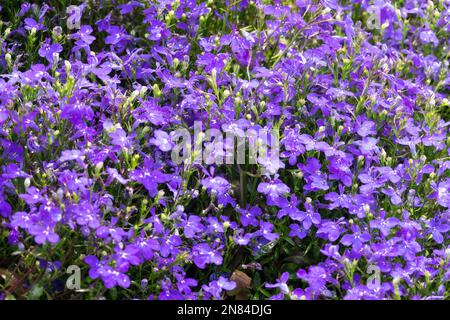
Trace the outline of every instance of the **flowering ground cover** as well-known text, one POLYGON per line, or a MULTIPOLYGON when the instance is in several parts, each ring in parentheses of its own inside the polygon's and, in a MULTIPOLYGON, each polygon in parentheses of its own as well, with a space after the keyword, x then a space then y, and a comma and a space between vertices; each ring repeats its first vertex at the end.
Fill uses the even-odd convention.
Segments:
POLYGON ((0 299, 445 299, 450 297, 450 0, 396 0, 290 0, 286 1, 210 0, 150 0, 22 1, 0 1, 0 299))

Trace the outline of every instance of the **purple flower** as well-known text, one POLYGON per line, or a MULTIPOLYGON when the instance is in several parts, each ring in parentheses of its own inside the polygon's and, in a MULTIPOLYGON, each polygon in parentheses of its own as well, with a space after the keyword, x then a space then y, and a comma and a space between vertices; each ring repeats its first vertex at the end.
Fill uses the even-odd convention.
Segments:
POLYGON ((50 225, 51 224, 48 224, 44 225, 34 225, 30 226, 28 230, 30 234, 34 235, 34 238, 37 244, 42 244, 48 241, 49 243, 53 244, 58 243, 60 239, 59 235, 54 232, 54 226, 50 225))
POLYGON ((262 182, 258 185, 257 190, 260 193, 264 194, 273 199, 277 198, 290 191, 289 187, 279 180, 277 179, 273 179, 266 183, 267 182, 262 182))
POLYGON ((37 22, 32 18, 27 18, 24 20, 25 24, 25 28, 26 30, 30 30, 34 29, 37 31, 45 30, 46 29, 42 24, 37 22))
POLYGON ((156 130, 155 133, 155 138, 150 139, 149 142, 152 144, 156 145, 161 151, 166 152, 170 151, 173 148, 174 144, 172 141, 171 137, 165 132, 161 130, 156 130))
POLYGON ((304 174, 305 179, 307 183, 304 188, 305 190, 310 191, 328 190, 329 188, 327 181, 327 175, 321 172, 321 165, 319 161, 315 158, 308 158, 305 164, 299 164, 298 167, 304 174))
POLYGON ((370 137, 364 137, 363 139, 355 142, 353 143, 358 146, 362 156, 371 156, 374 154, 379 154, 380 151, 377 145, 379 139, 370 137))
POLYGON ((210 74, 214 69, 216 73, 220 73, 226 65, 226 61, 228 57, 228 55, 223 53, 215 55, 211 53, 207 52, 202 55, 199 55, 197 62, 200 65, 205 67, 205 72, 209 74, 210 74))
POLYGON ((450 178, 447 179, 439 183, 435 189, 436 190, 435 194, 438 204, 444 207, 449 208, 450 208, 450 178))
POLYGON ((212 264, 221 265, 223 260, 222 256, 214 249, 208 244, 206 243, 202 243, 200 244, 194 245, 192 249, 193 260, 196 266, 202 269, 206 268, 206 264, 212 264))
POLYGON ((300 211, 297 206, 298 206, 300 202, 295 195, 291 195, 291 198, 289 202, 287 199, 281 197, 276 199, 276 206, 277 204, 281 208, 278 213, 276 217, 280 219, 286 215, 295 220, 299 218, 300 211))
POLYGON ((363 244, 370 241, 371 240, 371 236, 367 231, 361 232, 359 227, 355 226, 352 227, 352 232, 351 234, 347 234, 342 237, 341 242, 343 244, 346 246, 352 246, 354 250, 358 251, 358 250, 362 248, 363 244))
POLYGON ((318 237, 322 238, 327 239, 331 242, 333 242, 337 240, 340 236, 344 229, 340 226, 343 222, 343 218, 342 218, 337 221, 323 221, 320 225, 316 233, 318 237))
POLYGON ((312 292, 319 295, 323 295, 328 296, 329 292, 325 285, 330 281, 333 281, 324 267, 318 266, 312 266, 308 268, 308 272, 302 269, 298 270, 297 275, 298 278, 303 280, 307 282, 312 292))
POLYGON ((372 121, 364 121, 358 129, 357 132, 363 138, 369 135, 375 135, 376 133, 376 129, 375 131, 376 126, 374 122, 372 121))
POLYGON ((288 294, 290 293, 290 290, 288 286, 287 287, 287 282, 289 279, 289 274, 288 272, 284 272, 280 277, 275 284, 267 284, 266 282, 265 287, 268 288, 279 288, 283 294, 288 294))
POLYGON ((43 42, 38 52, 40 57, 46 58, 48 62, 53 63, 55 54, 59 54, 63 49, 63 48, 59 43, 51 44, 47 43, 49 42, 43 42))
POLYGON ((370 227, 374 229, 379 229, 382 234, 386 237, 390 235, 391 229, 400 224, 400 220, 398 218, 392 217, 384 218, 384 214, 380 214, 380 215, 379 219, 371 220, 370 223, 370 227))
POLYGON ((117 127, 114 131, 109 133, 109 135, 112 139, 111 142, 113 145, 118 146, 124 149, 131 149, 133 145, 131 138, 127 136, 126 132, 122 129, 117 127))
POLYGON ((66 151, 62 151, 61 156, 59 159, 60 162, 72 161, 76 161, 80 166, 84 166, 84 162, 85 158, 84 152, 83 152, 79 150, 64 150, 66 151))
POLYGON ((229 182, 223 178, 221 177, 217 177, 216 175, 216 177, 201 179, 201 184, 209 191, 213 191, 217 193, 215 194, 222 195, 226 193, 227 193, 231 186, 229 182))
POLYGON ((307 229, 306 231, 303 227, 299 225, 294 223, 289 226, 290 230, 289 235, 291 237, 296 237, 300 239, 304 239, 307 235, 307 229))
POLYGON ((158 184, 168 182, 171 180, 171 176, 167 174, 162 173, 158 167, 154 165, 153 159, 149 158, 145 158, 142 168, 133 170, 130 174, 130 178, 143 184, 149 193, 151 197, 155 197, 158 192, 158 184))
POLYGON ((70 38, 76 40, 75 42, 76 46, 72 49, 75 51, 78 50, 82 48, 88 49, 91 44, 95 41, 96 37, 90 34, 94 31, 93 30, 92 27, 88 25, 82 25, 78 31, 77 32, 70 35, 70 38))
POLYGON ((273 228, 273 224, 272 224, 269 222, 260 221, 260 228, 257 234, 263 237, 269 241, 273 241, 277 239, 278 239, 279 235, 276 233, 274 233, 272 232, 273 228))
POLYGON ((302 222, 302 225, 305 230, 309 230, 313 224, 316 225, 320 224, 321 220, 321 217, 319 213, 315 211, 315 210, 308 198, 304 205, 306 211, 300 211, 299 214, 298 218, 295 220, 302 222))
POLYGON ((419 37, 419 38, 423 44, 433 44, 435 47, 439 45, 439 40, 433 32, 434 31, 428 30, 427 30, 420 32, 419 37))
POLYGON ((237 210, 240 214, 240 219, 242 226, 246 227, 250 225, 256 227, 260 224, 257 218, 262 215, 262 210, 258 207, 251 207, 250 209, 246 210, 245 210, 241 208, 237 208, 237 210))
POLYGON ((120 42, 127 41, 129 37, 128 36, 125 29, 123 27, 115 26, 111 26, 108 30, 109 35, 105 38, 105 44, 116 45, 120 43, 120 42))
POLYGON ((221 295, 222 291, 226 290, 227 291, 232 290, 236 287, 236 283, 232 281, 230 281, 225 278, 221 276, 220 275, 219 279, 211 282, 207 285, 203 285, 202 288, 204 292, 209 294, 213 296, 216 299, 222 299, 221 295))
POLYGON ((196 234, 201 232, 204 230, 204 226, 201 222, 201 218, 197 216, 193 215, 190 215, 184 226, 184 235, 188 238, 193 238, 197 235, 196 234))

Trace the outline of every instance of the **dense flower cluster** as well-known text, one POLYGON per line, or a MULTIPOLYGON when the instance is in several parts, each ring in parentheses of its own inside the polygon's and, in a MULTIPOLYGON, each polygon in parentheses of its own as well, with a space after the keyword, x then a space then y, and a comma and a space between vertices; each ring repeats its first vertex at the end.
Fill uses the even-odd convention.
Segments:
MULTIPOLYGON (((0 8, 0 298, 219 299, 236 297, 236 292, 246 291, 245 299, 444 299, 450 296, 450 69, 450 1, 326 0, 248 0, 72 1, 47 1, 36 4, 7 0, 0 8), (183 127, 193 134, 194 121, 206 127, 219 129, 245 141, 242 133, 250 128, 260 132, 275 130, 280 134, 280 158, 262 153, 255 164, 173 163, 171 153, 177 144, 171 133, 183 127), (81 268, 81 289, 65 289, 66 270, 72 264, 81 268), (245 273, 251 285, 244 289, 234 275, 245 273)), ((200 136, 202 148, 214 147, 217 141, 200 136)))

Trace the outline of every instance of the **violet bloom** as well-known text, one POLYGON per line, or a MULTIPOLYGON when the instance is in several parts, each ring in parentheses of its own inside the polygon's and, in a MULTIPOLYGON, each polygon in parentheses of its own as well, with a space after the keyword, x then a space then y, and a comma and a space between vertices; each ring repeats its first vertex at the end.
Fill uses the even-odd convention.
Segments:
POLYGON ((342 217, 340 220, 334 221, 328 220, 330 221, 322 221, 316 233, 318 237, 322 238, 327 239, 331 242, 333 242, 337 240, 340 236, 343 231, 343 229, 341 225, 342 224, 344 219, 342 217))
POLYGON ((118 44, 122 41, 127 40, 128 36, 124 28, 123 27, 115 26, 111 26, 108 30, 109 35, 105 38, 105 44, 117 45, 118 44))
POLYGON ((206 264, 210 264, 221 265, 223 260, 222 256, 217 252, 217 249, 213 249, 209 244, 205 243, 201 243, 193 246, 192 250, 193 260, 195 264, 201 269, 204 269, 206 266, 206 264))
POLYGON ((327 181, 327 175, 321 172, 321 163, 315 158, 308 158, 305 164, 299 164, 298 167, 304 174, 304 177, 307 183, 304 187, 305 190, 310 191, 328 190, 329 188, 327 181))
POLYGON ((266 195, 269 197, 274 199, 281 196, 286 193, 290 191, 289 187, 279 180, 277 179, 273 179, 266 183, 267 182, 262 182, 258 185, 257 190, 258 192, 266 195))
POLYGON ((379 154, 380 150, 377 144, 379 140, 378 138, 366 137, 362 138, 364 139, 357 141, 353 143, 358 146, 362 156, 371 156, 375 154, 379 154))
POLYGON ((149 142, 152 144, 157 146, 161 151, 166 152, 170 151, 174 146, 174 144, 169 134, 161 130, 156 130, 155 133, 155 137, 150 139, 149 142))
POLYGON ((126 132, 122 129, 120 128, 116 128, 115 131, 108 133, 111 138, 111 143, 116 146, 118 146, 124 149, 131 149, 133 145, 131 138, 127 136, 126 132))
POLYGON ((390 235, 391 231, 391 229, 400 224, 400 220, 398 218, 392 217, 384 218, 385 214, 384 213, 379 215, 381 216, 377 219, 375 219, 370 221, 370 227, 373 229, 379 229, 382 235, 386 237, 390 235))
POLYGON ((62 52, 63 48, 59 43, 50 44, 47 42, 43 42, 38 52, 39 56, 46 58, 48 62, 52 64, 54 61, 54 55, 59 53, 62 52))
POLYGON ((272 224, 269 222, 260 221, 260 228, 257 234, 265 238, 266 240, 271 241, 277 240, 279 236, 278 233, 273 233, 273 224, 272 224))
POLYGON ((376 126, 374 122, 372 121, 364 121, 360 126, 357 131, 358 134, 363 138, 369 135, 375 135, 376 133, 376 126))
POLYGON ((262 210, 258 207, 252 207, 246 210, 245 210, 241 208, 237 208, 237 210, 240 214, 240 219, 242 226, 246 227, 250 225, 256 227, 259 225, 259 221, 257 218, 262 215, 262 210))
POLYGON ((309 230, 313 224, 316 225, 320 224, 321 220, 321 217, 319 213, 315 211, 314 207, 313 206, 310 201, 307 200, 304 204, 305 210, 307 211, 299 211, 299 215, 297 219, 296 220, 300 221, 305 230, 309 230))
POLYGON ((190 215, 184 226, 184 234, 188 239, 196 237, 196 234, 204 231, 204 227, 202 223, 201 222, 201 218, 195 215, 190 215))
POLYGON ((420 41, 424 44, 431 44, 436 47, 437 46, 439 45, 439 40, 433 32, 434 31, 429 30, 425 30, 425 31, 420 32, 419 37, 420 41))
POLYGON ((308 272, 302 269, 298 270, 297 275, 298 278, 303 280, 307 282, 312 292, 318 295, 323 295, 328 296, 329 292, 325 285, 329 282, 335 282, 330 276, 325 268, 320 266, 312 266, 308 268, 308 272))
POLYGON ((436 190, 435 194, 437 199, 438 204, 444 207, 449 208, 450 208, 450 177, 445 180, 440 182, 435 189, 436 190))
POLYGON ((76 51, 80 49, 88 49, 91 44, 95 41, 96 37, 90 34, 94 31, 93 30, 92 27, 88 25, 82 25, 80 29, 77 32, 70 35, 70 38, 76 40, 75 43, 75 47, 71 50, 76 51))
POLYGON ((210 178, 206 178, 201 180, 202 185, 209 191, 214 191, 218 194, 221 195, 227 193, 231 185, 228 181, 221 177, 214 177, 210 178))
POLYGON ((289 274, 288 272, 284 272, 280 277, 275 284, 270 284, 266 283, 265 286, 267 288, 279 288, 283 294, 288 294, 290 293, 290 290, 288 286, 287 287, 287 282, 289 279, 289 274))
POLYGON ((430 220, 428 224, 428 232, 432 234, 433 238, 438 244, 442 244, 447 237, 447 234, 450 230, 450 224, 445 221, 446 220, 439 218, 441 217, 436 217, 430 220))
POLYGON ((144 186, 152 197, 156 196, 158 192, 158 184, 163 183, 169 182, 171 180, 171 176, 167 174, 162 173, 158 167, 154 165, 153 160, 149 158, 145 159, 142 167, 134 170, 130 174, 130 178, 143 184, 144 186))
POLYGON ((147 260, 151 260, 153 258, 154 254, 155 251, 159 251, 160 247, 160 246, 159 242, 155 239, 149 238, 150 239, 146 239, 143 237, 138 237, 131 246, 135 247, 139 252, 139 253, 143 259, 147 260))
POLYGON ((53 244, 57 243, 60 239, 59 235, 54 232, 54 226, 50 225, 51 224, 47 224, 42 226, 40 225, 34 225, 29 227, 28 232, 33 235, 35 236, 35 240, 37 244, 42 244, 46 242, 53 244))
POLYGON ((236 287, 236 283, 232 281, 230 281, 225 278, 221 276, 220 275, 219 279, 211 282, 207 285, 203 285, 202 288, 205 292, 211 295, 216 299, 222 299, 222 292, 232 290, 236 287))
POLYGON ((301 226, 297 224, 292 224, 288 227, 290 228, 289 236, 292 237, 296 237, 300 239, 304 239, 306 237, 308 232, 301 226))
POLYGON ((292 219, 297 220, 299 219, 300 211, 297 206, 298 206, 300 202, 295 195, 294 193, 292 196, 291 194, 291 198, 288 202, 288 200, 284 198, 279 198, 275 199, 275 202, 277 206, 281 207, 277 215, 277 218, 281 219, 283 217, 287 215, 288 216, 292 219))
POLYGON ((63 152, 62 150, 61 156, 59 159, 60 162, 72 161, 76 161, 80 166, 84 166, 84 164, 85 156, 83 152, 79 150, 64 150, 63 152))
POLYGON ((37 31, 45 30, 46 29, 45 26, 40 23, 36 22, 37 21, 32 18, 27 18, 24 20, 25 24, 25 28, 26 30, 30 30, 34 29, 37 31))
POLYGON ((217 74, 221 72, 225 66, 228 55, 223 53, 217 54, 217 55, 206 52, 202 55, 199 55, 198 60, 197 58, 197 63, 202 66, 205 66, 205 72, 209 74, 210 74, 214 69, 217 74))
POLYGON ((346 246, 352 246, 355 251, 357 251, 361 249, 364 243, 369 242, 371 239, 371 235, 366 231, 361 232, 360 228, 357 226, 353 226, 352 228, 352 232, 351 234, 347 234, 342 237, 341 242, 343 244, 346 246))

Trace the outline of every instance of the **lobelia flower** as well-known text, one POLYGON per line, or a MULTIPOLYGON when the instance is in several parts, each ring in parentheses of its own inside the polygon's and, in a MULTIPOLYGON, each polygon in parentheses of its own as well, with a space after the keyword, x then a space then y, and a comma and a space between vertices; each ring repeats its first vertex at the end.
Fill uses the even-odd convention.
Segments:
POLYGON ((27 18, 24 20, 25 24, 25 28, 26 30, 30 30, 34 29, 37 31, 45 30, 46 29, 45 26, 38 22, 32 18, 27 18))
POLYGON ((304 187, 305 190, 310 191, 328 190, 329 188, 327 181, 327 175, 321 172, 321 165, 319 161, 315 158, 308 158, 305 164, 298 164, 298 168, 305 174, 304 177, 307 183, 304 187))
POLYGON ((438 204, 446 208, 450 208, 450 179, 448 178, 443 181, 436 185, 436 184, 432 182, 432 186, 435 191, 430 197, 435 198, 438 204))
POLYGON ((270 284, 266 283, 265 286, 267 288, 279 288, 283 294, 288 294, 290 293, 290 290, 287 284, 287 282, 289 279, 289 274, 288 272, 284 272, 280 277, 275 284, 270 284))
POLYGON ((197 61, 198 64, 205 67, 205 72, 208 74, 212 73, 214 69, 217 74, 221 73, 226 64, 226 60, 228 59, 228 55, 223 53, 215 55, 208 52, 206 52, 203 54, 198 56, 197 61))
POLYGON ((351 234, 347 234, 343 236, 340 242, 344 245, 346 246, 350 246, 356 251, 360 250, 362 248, 363 244, 370 241, 372 237, 371 236, 367 231, 363 231, 361 232, 360 228, 357 226, 352 226, 351 230, 352 232, 351 234))
POLYGON ((126 132, 121 128, 116 128, 114 131, 109 133, 109 135, 111 139, 111 143, 116 146, 118 146, 123 149, 129 150, 132 148, 133 144, 131 137, 127 136, 126 132))
POLYGON ((200 233, 204 231, 204 226, 201 222, 201 218, 195 215, 190 215, 187 221, 185 222, 184 227, 184 234, 188 239, 191 238, 195 238, 197 233, 200 233))
POLYGON ((44 221, 44 225, 33 225, 28 228, 28 232, 32 235, 34 235, 34 239, 37 244, 42 244, 46 242, 48 242, 52 244, 58 243, 60 239, 59 235, 54 232, 54 225, 52 224, 45 224, 45 222, 44 221))
POLYGON ((391 229, 395 227, 400 224, 400 220, 399 219, 395 217, 391 217, 385 218, 385 214, 387 214, 383 211, 382 210, 378 219, 371 220, 370 223, 370 227, 373 229, 379 229, 382 235, 385 237, 389 236, 391 232, 391 229))
POLYGON ((133 244, 129 245, 130 246, 134 247, 139 253, 142 258, 146 260, 150 260, 153 258, 154 254, 155 251, 159 251, 160 247, 160 246, 159 242, 155 239, 150 238, 146 239, 145 237, 141 236, 137 238, 136 238, 133 244))
POLYGON ((93 31, 92 27, 88 25, 82 25, 78 31, 77 32, 70 35, 70 38, 76 40, 75 45, 72 50, 77 51, 81 49, 85 49, 88 52, 90 52, 89 47, 95 40, 96 38, 95 36, 91 35, 93 31))
POLYGON ((45 197, 41 195, 40 190, 35 187, 32 186, 27 189, 27 193, 25 194, 20 194, 19 197, 24 200, 27 204, 31 206, 40 203, 44 203, 46 202, 46 198, 45 197))
POLYGON ((203 269, 207 266, 205 265, 211 263, 217 265, 221 265, 223 260, 222 256, 216 251, 218 249, 213 249, 209 244, 205 243, 201 243, 193 246, 192 251, 193 261, 198 268, 203 269))
POLYGON ((130 174, 130 178, 144 185, 151 197, 155 197, 158 192, 158 184, 167 182, 171 180, 171 175, 165 174, 160 171, 158 167, 154 163, 153 159, 149 158, 145 158, 142 168, 133 170, 130 174))
POLYGON ((50 44, 50 39, 47 39, 47 41, 42 43, 41 47, 38 51, 39 56, 40 56, 47 59, 47 61, 51 64, 53 64, 55 54, 58 54, 62 52, 63 48, 59 43, 50 44))
POLYGON ((296 237, 300 239, 303 239, 307 236, 308 232, 301 226, 295 223, 289 226, 290 230, 289 235, 291 237, 296 237))
POLYGON ((111 256, 115 261, 115 266, 117 271, 122 272, 127 272, 130 266, 131 265, 138 266, 141 264, 141 260, 138 255, 139 251, 135 246, 126 246, 126 248, 122 249, 118 247, 115 248, 115 254, 111 256))
POLYGON ((277 240, 279 236, 278 233, 273 233, 273 224, 272 224, 269 222, 260 221, 260 227, 259 231, 256 232, 256 235, 259 235, 265 238, 266 240, 271 241, 277 240))
POLYGON ((300 202, 295 195, 294 193, 291 197, 290 201, 284 198, 280 197, 276 199, 272 200, 276 203, 273 203, 282 209, 278 210, 277 218, 281 219, 283 217, 287 215, 288 216, 292 219, 294 220, 298 220, 300 214, 300 210, 296 207, 298 206, 300 202))
POLYGON ((266 195, 270 198, 275 199, 290 191, 289 187, 279 180, 279 179, 275 178, 267 182, 262 182, 258 185, 257 190, 258 192, 266 195))
POLYGON ((305 200, 304 206, 306 211, 299 211, 299 214, 296 220, 302 222, 302 225, 305 230, 309 230, 313 224, 318 226, 321 222, 321 217, 319 213, 315 211, 315 210, 309 199, 308 198, 306 202, 305 200))
POLYGON ((150 143, 157 146, 161 151, 166 152, 170 151, 174 146, 174 144, 172 141, 171 137, 165 132, 161 130, 156 130, 155 133, 155 138, 150 139, 149 142, 150 143))
POLYGON ((427 231, 432 234, 433 238, 436 242, 436 243, 440 244, 444 243, 445 238, 444 235, 446 235, 450 230, 450 224, 446 223, 446 220, 440 218, 440 217, 436 217, 432 219, 431 219, 429 223, 426 225, 428 225, 428 229, 427 231))
POLYGON ((428 30, 423 30, 425 31, 421 31, 419 35, 419 38, 423 44, 431 44, 436 47, 437 46, 439 45, 439 40, 433 32, 434 31, 428 30))
POLYGON ((203 291, 211 295, 216 299, 222 299, 222 292, 224 291, 228 291, 232 290, 236 288, 236 284, 234 281, 230 281, 225 278, 222 276, 220 276, 219 279, 211 282, 207 285, 203 285, 202 288, 203 291))
POLYGON ((298 270, 297 277, 305 281, 309 284, 309 288, 313 294, 321 296, 320 295, 328 296, 331 294, 328 290, 325 285, 329 282, 335 282, 329 275, 325 268, 318 266, 312 266, 308 268, 308 272, 302 269, 298 270))
POLYGON ((80 166, 84 167, 85 164, 84 163, 85 157, 84 152, 83 152, 79 150, 63 150, 59 159, 60 162, 72 161, 76 161, 80 166))
POLYGON ((376 133, 376 126, 374 122, 372 121, 364 121, 358 129, 357 132, 363 138, 369 135, 375 135, 376 133))
POLYGON ((250 225, 256 227, 260 224, 259 223, 258 217, 262 215, 262 210, 258 207, 251 207, 246 210, 245 210, 241 208, 237 208, 237 210, 240 214, 240 221, 242 225, 242 226, 246 227, 250 225))
POLYGON ((241 246, 245 246, 249 244, 251 240, 254 236, 253 234, 246 234, 243 229, 236 229, 234 235, 233 234, 233 239, 235 242, 237 244, 241 246))
POLYGON ((344 231, 341 225, 343 222, 344 218, 341 218, 336 221, 322 221, 316 233, 317 236, 321 238, 327 239, 331 242, 333 242, 337 240, 340 236, 343 231, 344 231))

